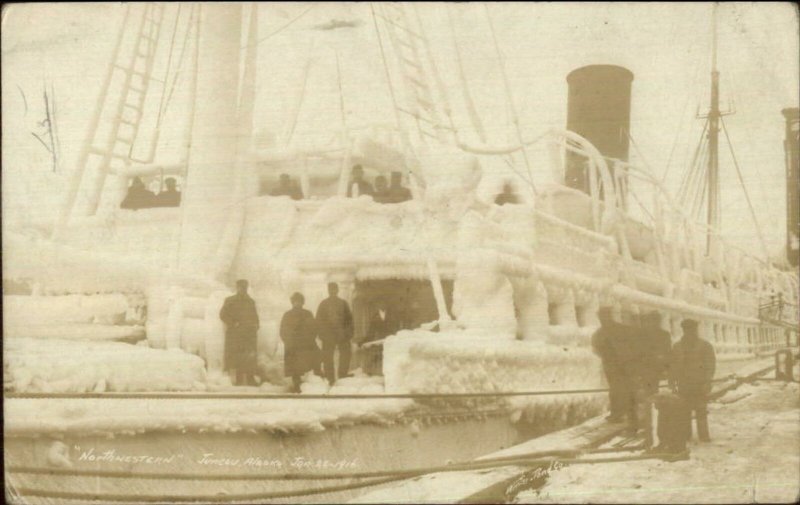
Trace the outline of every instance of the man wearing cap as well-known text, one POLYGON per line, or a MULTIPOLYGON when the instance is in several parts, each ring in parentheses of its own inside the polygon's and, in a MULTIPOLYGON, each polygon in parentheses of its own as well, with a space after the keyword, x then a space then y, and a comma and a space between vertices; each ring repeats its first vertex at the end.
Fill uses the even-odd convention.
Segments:
POLYGON ((313 314, 308 310, 303 308, 304 298, 301 293, 294 293, 290 299, 293 308, 283 314, 280 326, 280 337, 284 344, 284 372, 285 376, 291 377, 293 382, 293 393, 301 393, 301 378, 307 372, 313 369, 316 374, 321 376, 320 365, 320 350, 316 342, 317 333, 315 320, 313 314))
POLYGON ((257 338, 257 331, 259 327, 259 320, 254 301, 248 294, 248 281, 241 279, 236 281, 236 294, 225 299, 223 306, 220 312, 220 319, 226 324, 226 336, 224 350, 224 369, 231 373, 234 384, 239 385, 255 385, 254 376, 257 372, 257 360, 256 356, 257 338))
POLYGON ((346 301, 338 297, 338 284, 332 281, 328 286, 329 297, 321 302, 316 313, 316 319, 319 336, 322 342, 323 363, 325 375, 331 386, 336 380, 334 368, 334 354, 337 347, 339 351, 339 378, 347 377, 351 356, 351 341, 353 334, 353 321, 350 309, 346 301))
POLYGON ((631 428, 636 429, 637 421, 635 395, 635 368, 632 362, 634 357, 630 351, 635 337, 632 333, 631 329, 613 320, 611 307, 601 307, 598 314, 601 325, 592 337, 592 344, 594 351, 601 359, 603 368, 609 387, 610 414, 606 419, 613 423, 622 422, 626 416, 631 428))
POLYGON ((706 408, 708 395, 711 391, 712 381, 715 371, 716 358, 713 346, 698 335, 698 322, 691 319, 686 319, 681 323, 683 338, 673 346, 670 362, 670 385, 686 403, 686 410, 684 418, 684 428, 687 432, 687 437, 691 438, 692 429, 691 424, 691 413, 695 414, 698 438, 702 441, 706 442, 710 441, 706 408))
POLYGON ((176 187, 176 179, 169 176, 164 182, 167 189, 160 191, 156 198, 156 205, 162 207, 176 207, 180 205, 181 198, 181 194, 176 187))

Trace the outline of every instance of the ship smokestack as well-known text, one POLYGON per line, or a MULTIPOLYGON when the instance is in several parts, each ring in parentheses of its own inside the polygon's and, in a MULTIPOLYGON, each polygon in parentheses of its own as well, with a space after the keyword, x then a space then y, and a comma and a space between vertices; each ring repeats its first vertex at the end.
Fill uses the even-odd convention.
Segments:
MULTIPOLYGON (((568 74, 567 79, 569 89, 568 98, 567 129, 581 135, 593 144, 603 156, 628 162, 630 121, 632 72, 622 67, 613 65, 589 65, 577 69, 568 74)), ((586 171, 586 158, 568 151, 566 160, 565 185, 589 193, 589 180, 586 171)), ((613 164, 609 163, 609 168, 613 171, 613 164)))
POLYGON ((784 143, 786 164, 787 218, 787 257, 789 264, 795 267, 798 266, 798 261, 800 254, 800 122, 800 108, 788 108, 781 110, 785 120, 785 138, 784 143))

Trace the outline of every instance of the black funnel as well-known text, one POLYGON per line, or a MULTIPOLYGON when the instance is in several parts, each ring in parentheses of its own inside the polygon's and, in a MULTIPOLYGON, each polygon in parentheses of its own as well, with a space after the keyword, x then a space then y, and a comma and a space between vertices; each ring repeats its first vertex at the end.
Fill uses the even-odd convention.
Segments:
MULTIPOLYGON (((567 129, 580 135, 592 143, 604 157, 628 161, 630 121, 632 72, 622 67, 613 65, 591 65, 576 69, 567 75, 569 89, 568 100, 567 129)), ((565 185, 589 193, 589 180, 586 171, 586 158, 568 151, 566 160, 565 185)), ((609 162, 609 169, 614 169, 609 162)))

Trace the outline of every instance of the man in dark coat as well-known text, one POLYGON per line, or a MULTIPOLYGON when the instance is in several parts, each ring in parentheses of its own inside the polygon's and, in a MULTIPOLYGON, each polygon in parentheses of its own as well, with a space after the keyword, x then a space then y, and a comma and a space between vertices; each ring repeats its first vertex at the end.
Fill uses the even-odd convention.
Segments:
POLYGON ((171 177, 165 180, 166 189, 160 192, 159 193, 156 198, 156 204, 160 207, 176 207, 180 205, 181 193, 176 188, 176 180, 171 177))
POLYGON ((519 203, 518 198, 514 191, 512 185, 506 181, 503 186, 503 190, 495 199, 495 204, 500 205, 511 204, 515 204, 519 203))
POLYGON ((353 196, 353 186, 357 186, 357 190, 358 196, 367 195, 373 195, 373 190, 371 186, 364 178, 363 166, 359 165, 355 165, 352 169, 352 177, 348 185, 347 194, 348 198, 353 196))
POLYGON ((248 281, 239 279, 236 283, 237 293, 230 297, 226 298, 220 313, 220 319, 226 324, 226 332, 224 362, 224 368, 232 374, 235 385, 255 384, 254 376, 257 372, 256 348, 257 344, 257 331, 259 327, 259 320, 254 301, 248 294, 248 281))
POLYGON ((373 195, 373 200, 378 203, 390 203, 389 189, 386 178, 383 176, 379 176, 375 178, 375 187, 373 195))
POLYGON ((351 356, 351 341, 353 334, 353 321, 351 312, 347 302, 338 297, 338 284, 329 282, 328 287, 329 297, 321 302, 316 313, 316 320, 319 334, 322 344, 323 363, 325 376, 332 386, 336 380, 334 368, 334 353, 338 347, 339 353, 339 378, 349 377, 348 373, 351 356))
POLYGON ((138 177, 134 177, 131 182, 130 186, 125 197, 121 203, 119 208, 135 210, 143 208, 149 208, 154 206, 156 202, 156 197, 151 191, 147 190, 142 180, 138 177))
POLYGON ((630 328, 614 321, 610 307, 602 307, 598 314, 602 326, 592 335, 592 345, 595 352, 601 359, 603 368, 609 388, 610 415, 606 418, 611 423, 622 422, 627 416, 630 427, 635 430, 637 423, 635 393, 636 376, 635 361, 637 357, 634 351, 636 337, 630 328))
POLYGON ((664 379, 668 379, 667 373, 669 366, 671 347, 671 337, 669 332, 661 329, 660 323, 661 315, 657 312, 650 312, 642 318, 643 356, 641 371, 642 385, 645 392, 650 395, 658 393, 659 382, 664 379))
POLYGON ((390 186, 388 190, 388 203, 401 203, 412 199, 412 195, 410 190, 402 185, 402 174, 399 172, 392 172, 390 186))
POLYGON ((687 438, 691 438, 691 415, 693 411, 696 419, 698 438, 702 441, 706 442, 710 441, 707 417, 707 397, 711 390, 716 364, 715 352, 712 345, 698 336, 698 324, 696 320, 686 319, 681 324, 683 332, 683 338, 673 346, 670 364, 670 384, 687 405, 684 423, 684 428, 687 432, 687 438))
POLYGON ((635 353, 640 357, 636 362, 637 391, 636 395, 638 411, 642 420, 642 425, 645 429, 645 443, 649 448, 653 443, 653 421, 652 408, 655 398, 659 391, 659 381, 665 379, 671 352, 671 338, 669 333, 660 328, 661 316, 656 310, 642 315, 640 319, 640 328, 637 328, 637 342, 638 348, 635 353))
POLYGON ((293 382, 293 393, 300 393, 301 377, 310 370, 314 370, 317 375, 322 375, 320 368, 320 350, 316 342, 317 332, 315 319, 311 312, 303 308, 304 298, 301 293, 294 293, 291 297, 292 308, 283 315, 280 326, 280 337, 284 343, 284 372, 285 376, 291 377, 293 382))
POLYGON ((284 173, 279 176, 279 185, 271 194, 271 196, 288 196, 294 200, 299 200, 303 199, 302 191, 290 177, 289 175, 284 173))

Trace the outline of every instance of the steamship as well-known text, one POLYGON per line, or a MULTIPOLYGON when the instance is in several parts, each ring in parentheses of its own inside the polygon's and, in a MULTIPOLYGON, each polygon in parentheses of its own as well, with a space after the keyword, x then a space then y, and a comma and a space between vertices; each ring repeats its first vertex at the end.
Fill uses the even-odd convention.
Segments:
MULTIPOLYGON (((168 471, 222 475, 267 470, 239 465, 208 467, 202 454, 264 456, 290 461, 302 455, 336 461, 357 458, 370 468, 393 469, 474 457, 600 413, 604 407, 603 395, 450 401, 446 394, 536 390, 588 390, 603 387, 602 376, 588 344, 600 306, 612 306, 620 322, 631 323, 644 311, 658 311, 662 325, 678 340, 683 318, 699 320, 703 336, 713 343, 725 374, 734 364, 764 356, 797 341, 797 277, 739 249, 719 234, 719 169, 716 153, 696 161, 707 219, 699 223, 650 171, 629 162, 632 71, 603 63, 577 68, 565 78, 569 89, 566 127, 503 146, 469 143, 455 125, 416 5, 380 3, 369 7, 393 97, 395 122, 344 127, 327 146, 277 147, 257 137, 254 110, 259 8, 232 3, 184 5, 181 11, 150 3, 128 5, 88 134, 57 220, 37 229, 3 234, 8 266, 4 276, 35 286, 28 302, 42 309, 40 327, 46 326, 49 309, 69 298, 88 308, 97 298, 122 297, 123 308, 100 303, 89 325, 98 339, 186 360, 189 379, 155 389, 112 380, 77 391, 74 380, 52 383, 7 379, 6 459, 24 467, 152 472, 145 461, 81 461, 81 453, 178 456, 168 471), (395 334, 360 347, 358 362, 383 364, 344 400, 331 391, 285 399, 279 388, 213 388, 211 378, 222 376, 224 328, 218 318, 220 306, 238 278, 247 278, 262 319, 258 348, 267 368, 283 360, 276 324, 292 292, 303 292, 307 308, 317 307, 327 282, 336 282, 353 309, 356 343, 366 340, 372 318, 387 306, 402 308, 404 317, 395 334), (145 133, 144 103, 156 94, 153 79, 160 40, 185 36, 190 98, 181 162, 160 161, 157 133, 149 156, 134 158, 132 144, 145 133), (513 159, 524 181, 528 152, 537 149, 551 153, 553 183, 530 190, 517 205, 491 205, 476 194, 487 158, 513 159), (407 202, 385 206, 365 196, 346 198, 352 166, 361 165, 369 178, 399 172, 414 198, 407 202), (119 205, 134 176, 157 186, 167 177, 177 178, 183 191, 180 207, 125 210, 119 205), (300 180, 304 200, 260 193, 284 172, 300 180), (634 187, 647 187, 649 219, 634 213, 634 187), (438 395, 441 400, 414 400, 413 395, 438 395)), ((6 477, 26 501, 73 492, 72 498, 120 494, 128 496, 197 494, 197 480, 106 477, 55 472, 47 479, 23 471, 6 477)), ((233 500, 242 494, 296 489, 298 482, 250 481, 214 483, 233 500)), ((717 150, 721 117, 716 67, 712 72, 712 101, 702 142, 717 150)), ((797 109, 787 110, 787 168, 797 170, 797 109)), ((77 322, 53 322, 68 332, 77 322)), ((789 211, 796 234, 797 212, 789 211)))

